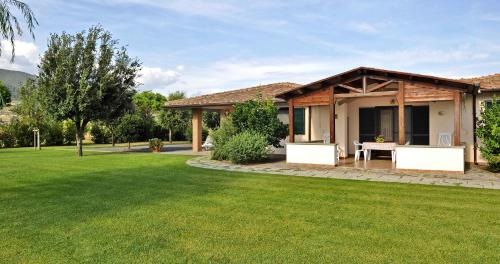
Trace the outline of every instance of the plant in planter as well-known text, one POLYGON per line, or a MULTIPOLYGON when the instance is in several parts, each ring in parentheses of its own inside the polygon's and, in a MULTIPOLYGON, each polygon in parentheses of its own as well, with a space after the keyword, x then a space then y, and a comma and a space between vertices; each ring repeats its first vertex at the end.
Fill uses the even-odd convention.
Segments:
POLYGON ((154 138, 149 140, 149 145, 150 149, 154 152, 161 152, 162 146, 163 148, 163 143, 161 139, 157 138, 154 138))
POLYGON ((383 135, 379 135, 375 137, 375 142, 379 143, 383 143, 385 140, 385 139, 383 135))

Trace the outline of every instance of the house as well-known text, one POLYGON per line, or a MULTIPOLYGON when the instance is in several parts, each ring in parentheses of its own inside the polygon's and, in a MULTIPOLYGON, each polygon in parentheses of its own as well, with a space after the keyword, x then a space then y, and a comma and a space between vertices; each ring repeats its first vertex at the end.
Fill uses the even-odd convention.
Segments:
POLYGON ((280 108, 280 120, 289 125, 290 131, 287 148, 287 157, 296 157, 290 162, 305 163, 336 164, 334 156, 347 157, 355 153, 354 140, 365 142, 373 141, 377 135, 383 135, 386 141, 394 143, 396 167, 404 169, 463 171, 464 162, 484 162, 477 148, 477 140, 474 135, 477 116, 483 104, 500 92, 500 74, 468 79, 451 79, 411 73, 364 67, 360 67, 304 85, 285 83, 274 84, 179 100, 167 103, 167 107, 189 108, 193 110, 193 151, 201 151, 201 110, 228 112, 235 103, 255 98, 258 93, 265 98, 275 100, 280 108), (450 144, 446 146, 438 146, 439 137, 449 135, 450 144), (321 161, 325 156, 330 158, 321 161))

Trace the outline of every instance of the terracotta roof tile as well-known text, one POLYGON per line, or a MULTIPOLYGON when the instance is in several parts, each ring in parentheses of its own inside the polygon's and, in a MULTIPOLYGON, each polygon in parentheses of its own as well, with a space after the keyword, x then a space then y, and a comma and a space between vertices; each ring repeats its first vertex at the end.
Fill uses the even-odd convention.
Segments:
POLYGON ((247 101, 256 98, 259 94, 265 99, 270 99, 276 102, 284 102, 283 100, 275 97, 276 95, 296 88, 302 85, 288 82, 284 82, 282 83, 276 83, 246 88, 199 96, 167 102, 164 106, 173 108, 178 107, 214 106, 224 106, 247 101))
POLYGON ((459 79, 465 81, 472 83, 479 83, 480 85, 480 89, 483 91, 487 91, 500 90, 500 73, 484 76, 471 78, 465 78, 459 79))

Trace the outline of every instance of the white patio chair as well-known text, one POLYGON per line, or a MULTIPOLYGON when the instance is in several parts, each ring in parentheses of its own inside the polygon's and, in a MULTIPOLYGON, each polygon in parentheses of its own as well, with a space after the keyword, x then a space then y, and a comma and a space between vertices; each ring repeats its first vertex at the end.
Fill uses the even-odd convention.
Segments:
POLYGON ((353 142, 355 150, 355 161, 358 161, 360 158, 360 153, 364 152, 363 151, 362 148, 362 144, 360 143, 358 142, 360 141, 354 140, 353 142))
POLYGON ((438 146, 451 146, 451 133, 439 133, 438 136, 438 146))
POLYGON ((206 151, 212 150, 214 146, 214 142, 212 138, 213 137, 208 136, 207 137, 203 145, 202 144, 202 148, 206 151))

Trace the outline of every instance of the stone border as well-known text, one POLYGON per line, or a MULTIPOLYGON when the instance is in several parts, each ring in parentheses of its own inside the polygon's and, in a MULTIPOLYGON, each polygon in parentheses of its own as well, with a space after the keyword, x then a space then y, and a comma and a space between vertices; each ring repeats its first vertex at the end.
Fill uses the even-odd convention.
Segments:
POLYGON ((245 172, 294 176, 326 178, 353 180, 361 180, 383 182, 390 182, 416 184, 448 186, 457 186, 473 188, 500 189, 500 178, 492 176, 479 170, 471 172, 473 175, 441 174, 414 172, 394 170, 376 169, 369 169, 369 170, 353 168, 339 167, 332 169, 324 169, 324 170, 309 168, 281 168, 272 164, 238 165, 220 161, 211 160, 206 156, 192 158, 186 162, 187 165, 199 168, 240 172, 245 172))

